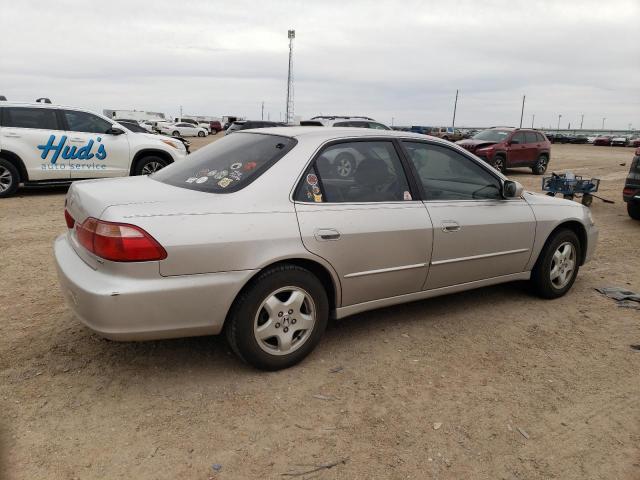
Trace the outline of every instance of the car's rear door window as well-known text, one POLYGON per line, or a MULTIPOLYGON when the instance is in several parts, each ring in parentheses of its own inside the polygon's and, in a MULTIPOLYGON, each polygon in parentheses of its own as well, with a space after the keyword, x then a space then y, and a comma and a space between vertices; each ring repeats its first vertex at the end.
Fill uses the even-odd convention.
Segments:
POLYGON ((526 139, 524 133, 525 132, 518 132, 513 135, 513 136, 511 140, 512 143, 517 144, 524 144, 526 143, 526 139))
POLYGON ((7 127, 34 129, 57 130, 61 130, 57 121, 56 110, 49 108, 7 107, 3 109, 2 120, 2 126, 7 127))
POLYGON ((206 192, 217 193, 227 193, 239 190, 252 182, 267 170, 294 147, 297 142, 294 138, 281 136, 255 133, 238 132, 237 134, 227 136, 198 150, 183 161, 174 163, 152 175, 151 179, 179 187, 206 192))
POLYGON ((535 132, 527 132, 525 133, 526 143, 529 144, 538 143, 538 141, 537 136, 535 132))
POLYGON ((334 144, 327 147, 322 151, 308 171, 304 175, 296 193, 296 200, 310 202, 349 203, 372 202, 392 202, 412 200, 407 178, 392 141, 359 141, 334 144))

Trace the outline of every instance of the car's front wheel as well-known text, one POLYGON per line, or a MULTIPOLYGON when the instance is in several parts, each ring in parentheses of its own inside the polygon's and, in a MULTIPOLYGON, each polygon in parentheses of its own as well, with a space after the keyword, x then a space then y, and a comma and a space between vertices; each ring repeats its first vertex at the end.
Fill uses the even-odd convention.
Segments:
POLYGON ((225 329, 228 342, 233 351, 242 359, 256 368, 267 370, 277 370, 293 366, 307 356, 316 346, 324 332, 328 321, 328 300, 326 291, 316 276, 306 269, 293 265, 281 265, 270 269, 261 274, 238 296, 230 312, 225 329))
POLYGON ((201 131, 198 132, 198 137, 203 137, 205 136, 205 132, 201 131))
POLYGON ((504 156, 502 155, 496 155, 493 160, 492 162, 492 166, 497 170, 503 173, 506 171, 506 160, 504 156))
POLYGON ((134 170, 134 175, 148 175, 153 173, 165 167, 168 163, 163 159, 156 156, 148 156, 143 158, 138 161, 134 170))
POLYGON ((536 291, 541 297, 551 299, 564 295, 572 286, 578 273, 581 254, 581 248, 579 240, 573 231, 566 229, 561 229, 548 240, 539 256, 532 273, 531 280, 536 291))
POLYGON ((541 175, 545 173, 547 169, 548 163, 548 157, 545 155, 540 155, 537 160, 535 165, 532 168, 533 173, 537 175, 541 175))
POLYGON ((180 136, 180 132, 178 131, 173 131, 172 134, 172 136, 176 137, 180 136))
POLYGON ((630 201, 628 202, 627 203, 627 210, 628 214, 631 218, 636 220, 640 220, 640 202, 636 202, 630 201))
POLYGON ((4 159, 0 158, 0 198, 13 195, 17 191, 20 180, 19 173, 15 166, 10 162, 4 159))

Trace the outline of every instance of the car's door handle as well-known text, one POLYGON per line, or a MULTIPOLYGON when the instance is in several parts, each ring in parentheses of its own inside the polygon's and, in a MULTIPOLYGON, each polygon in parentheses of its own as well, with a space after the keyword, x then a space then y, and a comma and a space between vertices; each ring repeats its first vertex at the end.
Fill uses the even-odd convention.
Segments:
POLYGON ((4 136, 9 137, 18 138, 22 136, 18 133, 14 132, 8 132, 4 134, 6 135, 4 136))
POLYGON ((315 234, 315 238, 319 241, 336 240, 340 240, 340 232, 335 229, 327 228, 329 229, 320 229, 316 230, 315 234))
POLYGON ((77 137, 73 137, 69 139, 72 142, 83 143, 85 140, 82 138, 77 137))
POLYGON ((459 231, 461 228, 459 224, 457 222, 453 221, 444 221, 442 224, 442 231, 445 232, 449 233, 459 231))

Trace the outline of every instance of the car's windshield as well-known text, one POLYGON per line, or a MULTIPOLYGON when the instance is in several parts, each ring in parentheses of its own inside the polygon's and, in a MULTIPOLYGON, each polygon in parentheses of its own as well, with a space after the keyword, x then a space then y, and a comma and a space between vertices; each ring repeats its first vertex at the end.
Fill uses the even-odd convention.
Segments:
POLYGON ((476 134, 472 138, 475 140, 479 140, 492 141, 499 142, 505 139, 511 132, 507 130, 497 130, 492 129, 488 130, 485 130, 476 134))
POLYGON ((231 136, 227 136, 204 147, 189 156, 186 160, 175 163, 153 174, 152 179, 175 186, 188 189, 214 193, 226 193, 236 191, 243 188, 257 178, 294 147, 297 141, 293 138, 274 135, 242 132, 231 136))

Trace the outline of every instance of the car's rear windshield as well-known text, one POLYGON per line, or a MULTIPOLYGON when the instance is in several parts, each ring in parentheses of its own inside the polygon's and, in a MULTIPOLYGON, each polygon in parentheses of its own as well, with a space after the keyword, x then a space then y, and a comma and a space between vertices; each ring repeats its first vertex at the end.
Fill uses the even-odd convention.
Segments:
POLYGON ((506 130, 496 130, 490 129, 492 130, 485 130, 476 134, 472 138, 476 140, 480 140, 493 141, 499 142, 505 139, 512 131, 506 130))
POLYGON ((240 132, 233 135, 226 136, 198 150, 183 160, 177 162, 151 175, 152 179, 175 186, 204 192, 217 193, 226 193, 240 190, 255 180, 294 147, 298 141, 292 138, 276 135, 240 132))

